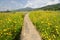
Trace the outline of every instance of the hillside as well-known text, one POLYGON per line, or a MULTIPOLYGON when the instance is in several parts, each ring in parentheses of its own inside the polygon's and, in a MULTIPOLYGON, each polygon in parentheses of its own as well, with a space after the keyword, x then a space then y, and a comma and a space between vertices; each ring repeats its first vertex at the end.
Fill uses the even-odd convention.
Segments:
POLYGON ((60 3, 58 4, 50 5, 40 8, 34 9, 37 10, 60 10, 60 3))
POLYGON ((22 8, 15 11, 29 11, 33 9, 34 8, 27 7, 26 8, 22 8))
MULTIPOLYGON (((22 8, 14 10, 10 10, 15 12, 18 11, 27 11, 38 10, 60 10, 60 3, 58 4, 49 5, 39 8, 35 8, 35 9, 30 7, 22 8)), ((0 11, 3 12, 11 12, 9 10, 7 11, 0 11)))

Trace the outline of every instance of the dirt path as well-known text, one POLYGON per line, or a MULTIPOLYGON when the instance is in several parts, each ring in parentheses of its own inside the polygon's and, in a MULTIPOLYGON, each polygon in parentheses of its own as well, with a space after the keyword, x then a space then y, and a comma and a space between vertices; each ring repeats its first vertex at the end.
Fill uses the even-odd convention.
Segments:
POLYGON ((28 14, 26 14, 24 18, 24 26, 22 27, 21 40, 41 40, 41 37, 40 37, 38 32, 37 32, 35 27, 33 25, 31 21, 28 16, 28 14))

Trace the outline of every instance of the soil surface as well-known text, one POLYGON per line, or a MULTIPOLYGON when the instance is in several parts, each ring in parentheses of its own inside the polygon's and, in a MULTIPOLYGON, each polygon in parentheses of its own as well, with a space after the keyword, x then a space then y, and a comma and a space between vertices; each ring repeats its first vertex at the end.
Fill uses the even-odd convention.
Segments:
POLYGON ((21 39, 22 40, 41 40, 41 38, 38 32, 35 27, 32 23, 30 19, 29 18, 29 14, 26 14, 24 18, 24 24, 22 28, 21 39))

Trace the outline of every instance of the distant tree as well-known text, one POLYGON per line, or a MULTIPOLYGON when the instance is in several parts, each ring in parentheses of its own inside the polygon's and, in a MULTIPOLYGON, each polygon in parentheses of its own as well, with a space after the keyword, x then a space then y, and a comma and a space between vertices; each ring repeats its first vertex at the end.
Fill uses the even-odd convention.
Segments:
POLYGON ((10 12, 8 9, 6 12, 10 12))

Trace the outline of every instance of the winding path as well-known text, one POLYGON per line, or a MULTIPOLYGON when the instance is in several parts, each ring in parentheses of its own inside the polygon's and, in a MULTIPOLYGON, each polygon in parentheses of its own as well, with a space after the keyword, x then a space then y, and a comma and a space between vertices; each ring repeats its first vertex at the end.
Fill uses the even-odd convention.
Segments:
POLYGON ((21 39, 22 40, 41 40, 41 38, 39 34, 34 26, 29 18, 29 15, 28 17, 29 14, 26 14, 24 18, 24 24, 22 28, 21 39))

